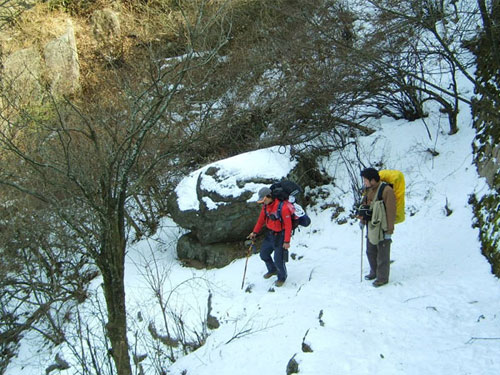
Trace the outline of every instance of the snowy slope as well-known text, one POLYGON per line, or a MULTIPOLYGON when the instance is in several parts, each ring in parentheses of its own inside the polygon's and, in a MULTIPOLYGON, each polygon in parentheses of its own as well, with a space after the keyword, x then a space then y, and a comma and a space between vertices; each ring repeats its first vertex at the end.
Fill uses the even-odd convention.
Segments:
MULTIPOLYGON (((284 287, 271 289, 274 279, 264 280, 265 266, 257 254, 250 257, 245 283, 252 291, 246 292, 240 289, 245 260, 241 259, 220 270, 198 271, 181 267, 170 251, 160 260, 163 269, 169 269, 169 283, 174 286, 188 278, 197 277, 177 301, 195 316, 201 317, 205 314, 208 289, 213 293, 213 314, 221 321, 221 327, 211 332, 204 346, 176 362, 170 369, 170 374, 223 375, 285 374, 288 362, 294 355, 301 374, 319 375, 326 374, 499 374, 500 367, 500 281, 490 273, 490 266, 480 252, 477 229, 471 228, 472 214, 467 202, 469 193, 487 189, 472 165, 471 146, 473 135, 468 114, 462 114, 459 134, 446 135, 445 120, 435 116, 426 120, 432 139, 428 137, 424 124, 386 121, 377 133, 362 140, 366 162, 384 161, 386 168, 399 169, 405 173, 407 186, 407 220, 397 225, 393 239, 390 284, 374 289, 369 281, 360 281, 361 265, 361 231, 355 223, 340 225, 332 223, 332 210, 309 209, 314 224, 294 235, 291 252, 297 255, 287 264, 289 276, 284 287), (309 346, 313 352, 302 352, 303 342, 309 346), (426 149, 436 150, 440 155, 432 156, 426 149), (453 213, 447 217, 445 206, 453 213)), ((326 203, 337 202, 349 209, 353 202, 347 178, 336 156, 332 155, 322 166, 336 176, 336 185, 326 203)), ((130 271, 129 287, 131 299, 144 294, 144 284, 130 271)), ((366 257, 362 257, 364 273, 368 272, 366 257)), ((144 246, 138 250, 144 257, 144 246)))
MULTIPOLYGON (((475 191, 484 192, 487 188, 472 164, 471 143, 474 135, 467 110, 462 110, 459 134, 447 136, 446 120, 437 113, 424 121, 410 123, 383 120, 374 134, 361 139, 360 153, 365 164, 383 161, 385 168, 402 169, 406 178, 406 222, 397 225, 393 239, 390 284, 374 289, 369 282, 360 280, 362 265, 364 274, 368 272, 366 256, 361 257, 361 232, 355 221, 340 225, 332 221, 333 208, 321 209, 322 204, 338 203, 348 210, 354 203, 349 181, 341 159, 355 159, 350 150, 322 161, 322 168, 335 178, 335 186, 324 186, 330 197, 307 210, 314 222, 294 235, 288 267, 289 276, 283 288, 273 288, 274 279, 264 280, 265 266, 257 254, 249 258, 244 291, 241 287, 245 259, 236 260, 222 270, 197 270, 183 267, 175 258, 175 243, 182 230, 166 220, 157 238, 141 242, 129 249, 127 260, 127 305, 131 332, 130 341, 139 354, 146 352, 149 322, 153 321, 160 332, 164 322, 152 286, 157 281, 158 289, 172 311, 184 319, 188 331, 193 328, 199 330, 206 314, 209 291, 212 295, 212 314, 221 322, 220 328, 210 331, 204 346, 177 361, 168 369, 171 375, 266 375, 285 374, 290 358, 295 357, 301 375, 351 374, 356 375, 399 374, 492 375, 500 372, 500 281, 490 273, 490 266, 480 252, 477 229, 471 227, 472 215, 467 196, 475 191), (428 149, 439 152, 433 157, 428 149)), ((42 374, 49 363, 43 347, 36 341, 28 341, 6 374, 42 374)), ((245 174, 242 166, 254 167, 256 159, 264 163, 276 159, 275 149, 268 149, 237 156, 236 160, 219 162, 219 166, 227 166, 228 182, 232 173, 245 174)), ((281 177, 293 164, 281 164, 267 170, 281 177)), ((52 351, 51 358, 57 353, 71 362, 71 352, 61 346, 52 351)), ((147 375, 155 374, 150 361, 152 352, 149 346, 150 357, 141 363, 147 375)), ((89 316, 100 317, 95 302, 87 304, 89 316)), ((193 199, 185 195, 182 200, 191 208, 193 199)), ((94 331, 98 339, 102 331, 97 322, 94 331)), ((74 374, 73 368, 60 374, 74 374)))

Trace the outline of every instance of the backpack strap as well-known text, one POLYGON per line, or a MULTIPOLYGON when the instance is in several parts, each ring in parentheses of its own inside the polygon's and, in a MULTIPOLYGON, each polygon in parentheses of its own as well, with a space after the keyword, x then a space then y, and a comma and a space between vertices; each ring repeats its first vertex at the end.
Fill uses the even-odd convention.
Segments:
POLYGON ((282 209, 284 202, 285 201, 280 201, 277 209, 277 215, 281 223, 283 224, 282 213, 282 209))
POLYGON ((385 188, 388 184, 384 182, 382 182, 378 190, 377 199, 378 200, 382 200, 382 195, 385 188))
MULTIPOLYGON (((283 226, 282 212, 282 208, 285 201, 281 201, 280 199, 279 204, 276 213, 276 217, 278 218, 282 225, 283 226)), ((270 218, 270 215, 268 211, 267 210, 267 205, 265 205, 264 211, 267 218, 270 218)), ((271 220, 275 220, 277 219, 273 219, 271 220)))

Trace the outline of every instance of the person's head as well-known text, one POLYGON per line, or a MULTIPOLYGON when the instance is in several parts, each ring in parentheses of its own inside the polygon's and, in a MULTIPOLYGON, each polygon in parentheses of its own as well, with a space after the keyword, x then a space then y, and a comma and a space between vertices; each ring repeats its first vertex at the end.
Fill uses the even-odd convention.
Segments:
POLYGON ((260 189, 258 194, 259 198, 257 202, 258 203, 270 204, 273 200, 271 193, 272 195, 272 193, 271 189, 267 187, 264 187, 260 189))
POLYGON ((374 185, 380 181, 380 177, 378 172, 376 169, 372 168, 365 168, 365 169, 361 171, 361 176, 363 179, 364 186, 368 188, 374 185))

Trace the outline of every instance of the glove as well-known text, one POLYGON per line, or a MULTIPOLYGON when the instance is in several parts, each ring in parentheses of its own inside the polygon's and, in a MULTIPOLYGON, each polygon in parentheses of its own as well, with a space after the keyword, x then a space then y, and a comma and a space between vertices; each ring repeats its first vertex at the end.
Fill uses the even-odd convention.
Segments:
POLYGON ((391 236, 393 235, 389 234, 384 234, 384 240, 391 240, 391 236))
POLYGON ((362 231, 363 229, 365 224, 364 223, 362 220, 359 220, 359 226, 362 231))

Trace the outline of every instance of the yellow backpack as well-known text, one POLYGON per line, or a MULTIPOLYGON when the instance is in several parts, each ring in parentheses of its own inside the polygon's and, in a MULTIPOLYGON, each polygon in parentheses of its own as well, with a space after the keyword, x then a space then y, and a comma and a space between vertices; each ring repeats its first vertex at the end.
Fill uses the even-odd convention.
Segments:
POLYGON ((380 170, 379 175, 381 180, 391 185, 394 191, 396 200, 396 215, 395 224, 403 222, 405 219, 405 181, 404 176, 402 172, 398 170, 380 170))

